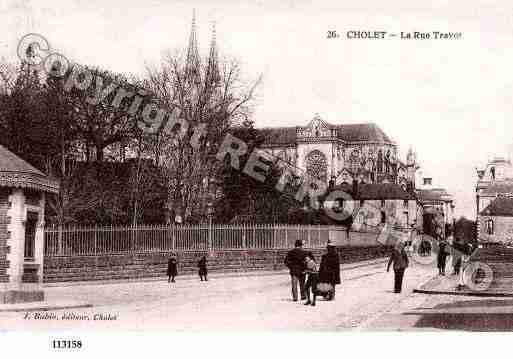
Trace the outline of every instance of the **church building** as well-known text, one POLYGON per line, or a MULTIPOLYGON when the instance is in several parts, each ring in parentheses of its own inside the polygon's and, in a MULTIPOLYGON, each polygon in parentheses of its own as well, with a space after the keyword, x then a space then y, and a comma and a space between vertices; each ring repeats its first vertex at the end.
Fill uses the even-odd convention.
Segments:
POLYGON ((310 176, 327 183, 332 180, 335 185, 346 183, 350 184, 355 180, 361 183, 394 183, 406 190, 409 185, 413 185, 416 167, 414 154, 410 151, 407 162, 402 162, 398 157, 398 148, 396 143, 374 123, 350 124, 332 124, 324 120, 317 114, 309 123, 304 126, 261 128, 260 132, 265 138, 265 142, 261 147, 276 157, 305 172, 310 176))
MULTIPOLYGON (((303 126, 261 128, 260 132, 265 139, 262 149, 312 177, 325 183, 332 189, 341 190, 351 194, 356 208, 370 205, 381 212, 381 216, 373 216, 372 223, 360 223, 358 224, 375 226, 390 221, 403 228, 419 227, 422 222, 420 206, 415 194, 415 172, 418 168, 413 151, 409 150, 406 162, 400 160, 398 154, 398 146, 383 130, 373 123, 349 124, 333 124, 316 115, 309 123, 303 126)), ((355 220, 359 222, 365 221, 360 217, 369 218, 365 215, 357 215, 355 220)))

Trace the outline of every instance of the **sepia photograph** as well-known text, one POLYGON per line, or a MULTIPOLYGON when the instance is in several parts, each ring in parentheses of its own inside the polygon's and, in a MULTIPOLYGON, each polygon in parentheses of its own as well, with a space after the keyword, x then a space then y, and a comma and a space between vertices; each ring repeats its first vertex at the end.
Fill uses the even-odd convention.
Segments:
POLYGON ((486 1, 473 4, 462 1, 286 1, 72 0, 66 1, 0 0, 0 332, 5 333, 44 333, 48 350, 74 352, 84 349, 88 333, 118 334, 124 332, 199 333, 198 341, 212 333, 321 333, 334 343, 355 333, 401 338, 401 333, 513 332, 513 6, 507 1, 486 1))

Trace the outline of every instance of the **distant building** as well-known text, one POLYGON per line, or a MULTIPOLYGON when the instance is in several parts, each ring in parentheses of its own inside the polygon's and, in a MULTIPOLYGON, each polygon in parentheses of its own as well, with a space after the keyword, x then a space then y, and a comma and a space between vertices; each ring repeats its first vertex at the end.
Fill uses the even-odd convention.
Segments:
POLYGON ((351 194, 352 202, 349 208, 364 209, 358 210, 354 220, 356 227, 362 227, 363 230, 370 229, 365 227, 377 227, 387 223, 399 228, 406 230, 413 228, 422 228, 422 208, 414 193, 407 191, 398 184, 390 183, 374 183, 368 184, 355 182, 352 186, 342 184, 334 187, 333 190, 340 190, 351 194))
POLYGON ((510 160, 500 157, 495 157, 483 168, 477 170, 478 180, 476 186, 476 212, 477 234, 478 240, 486 242, 490 241, 497 242, 511 242, 513 239, 513 166, 510 160))
POLYGON ((417 197, 423 208, 423 213, 424 223, 434 223, 439 229, 438 234, 444 237, 454 225, 454 210, 455 206, 453 198, 447 191, 446 189, 433 185, 433 177, 422 172, 419 172, 419 180, 416 180, 419 184, 416 190, 417 197))
POLYGON ((503 197, 497 197, 480 212, 478 216, 478 237, 481 242, 497 242, 513 244, 513 198, 503 197))

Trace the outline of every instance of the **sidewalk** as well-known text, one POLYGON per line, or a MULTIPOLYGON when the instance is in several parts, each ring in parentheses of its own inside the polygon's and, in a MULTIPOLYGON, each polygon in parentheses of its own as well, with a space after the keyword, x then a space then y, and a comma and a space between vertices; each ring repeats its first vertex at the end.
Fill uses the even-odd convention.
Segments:
POLYGON ((458 289, 459 276, 455 275, 450 275, 442 276, 436 275, 425 283, 421 284, 418 288, 414 289, 415 293, 429 294, 446 295, 474 296, 479 297, 513 297, 513 292, 507 291, 502 287, 496 285, 493 281, 490 286, 490 287, 485 290, 473 290, 465 286, 461 289, 458 289))

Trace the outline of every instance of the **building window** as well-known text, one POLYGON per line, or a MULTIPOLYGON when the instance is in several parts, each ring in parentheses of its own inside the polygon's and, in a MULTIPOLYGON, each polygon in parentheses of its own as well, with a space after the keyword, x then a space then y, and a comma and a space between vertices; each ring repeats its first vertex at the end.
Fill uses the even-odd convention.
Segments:
POLYGON ((25 225, 25 233, 24 254, 24 258, 30 260, 34 260, 35 256, 35 238, 38 219, 38 212, 27 212, 27 217, 25 225))
POLYGON ((361 199, 360 202, 360 206, 363 206, 365 202, 365 200, 361 199))
POLYGON ((426 185, 432 185, 432 178, 423 178, 423 184, 426 185))
POLYGON ((381 200, 381 207, 385 207, 385 200, 381 200))
POLYGON ((403 200, 403 207, 407 208, 408 206, 408 200, 403 200))
POLYGON ((494 221, 491 219, 490 219, 486 221, 486 231, 488 235, 493 235, 494 233, 494 221))
POLYGON ((386 216, 385 211, 381 211, 381 223, 384 224, 386 223, 386 216))

